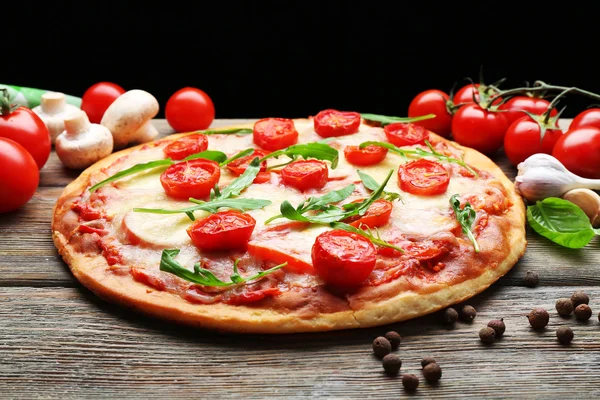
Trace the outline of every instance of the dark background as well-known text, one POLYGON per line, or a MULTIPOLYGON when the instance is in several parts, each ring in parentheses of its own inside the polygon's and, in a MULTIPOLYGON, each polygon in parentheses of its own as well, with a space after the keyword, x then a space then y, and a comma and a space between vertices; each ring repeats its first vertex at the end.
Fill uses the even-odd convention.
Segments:
MULTIPOLYGON (((524 82, 540 79, 553 84, 578 87, 600 93, 599 29, 597 11, 583 2, 482 2, 343 2, 339 1, 305 2, 198 1, 194 2, 122 2, 116 6, 108 2, 81 2, 12 3, 18 10, 3 13, 2 28, 3 33, 0 82, 60 91, 80 97, 89 86, 99 81, 112 81, 128 89, 140 88, 155 94, 161 105, 161 117, 167 100, 172 93, 185 86, 194 86, 207 92, 214 101, 217 118, 306 117, 326 108, 405 116, 409 102, 420 91, 431 88, 449 91, 455 82, 459 87, 467 83, 465 76, 477 80, 481 65, 488 83, 507 77, 504 88, 522 86, 524 82)), ((590 99, 572 95, 567 98, 565 116, 571 117, 592 103, 590 99)))

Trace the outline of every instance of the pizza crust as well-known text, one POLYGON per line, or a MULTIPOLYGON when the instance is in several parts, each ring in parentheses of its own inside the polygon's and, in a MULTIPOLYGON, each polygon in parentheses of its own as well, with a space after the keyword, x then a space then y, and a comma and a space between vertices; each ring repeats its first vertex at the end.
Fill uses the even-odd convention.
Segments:
MULTIPOLYGON (((68 241, 60 226, 61 220, 69 210, 69 200, 80 195, 88 185, 90 176, 109 166, 118 159, 149 144, 139 145, 114 153, 83 171, 80 176, 66 187, 54 207, 52 223, 53 239, 56 247, 75 277, 86 287, 102 299, 148 315, 175 322, 198 327, 237 333, 256 333, 269 334, 324 331, 376 326, 406 320, 425 315, 465 300, 484 290, 509 271, 522 255, 526 249, 525 230, 525 206, 520 196, 515 192, 513 184, 496 164, 479 152, 438 137, 465 152, 465 161, 479 169, 491 172, 505 187, 513 205, 503 217, 508 221, 509 230, 505 233, 511 250, 494 269, 487 269, 482 275, 451 286, 443 285, 441 289, 426 293, 406 291, 385 300, 360 302, 357 310, 350 302, 347 310, 332 313, 312 315, 293 311, 284 313, 269 309, 245 306, 235 306, 219 303, 205 305, 191 303, 172 293, 155 290, 135 280, 129 274, 124 276, 107 273, 108 264, 102 255, 87 255, 77 251, 68 241)), ((173 140, 187 134, 172 134, 166 139, 173 140)), ((221 128, 252 128, 246 124, 221 128)))

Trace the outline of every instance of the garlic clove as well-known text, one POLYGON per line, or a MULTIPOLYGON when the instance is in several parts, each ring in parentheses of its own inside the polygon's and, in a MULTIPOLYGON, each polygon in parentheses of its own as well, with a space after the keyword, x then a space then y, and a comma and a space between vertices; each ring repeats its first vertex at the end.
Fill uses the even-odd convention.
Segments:
POLYGON ((582 188, 570 190, 562 196, 562 198, 571 202, 580 207, 588 217, 593 227, 596 228, 600 226, 600 195, 591 189, 582 188))

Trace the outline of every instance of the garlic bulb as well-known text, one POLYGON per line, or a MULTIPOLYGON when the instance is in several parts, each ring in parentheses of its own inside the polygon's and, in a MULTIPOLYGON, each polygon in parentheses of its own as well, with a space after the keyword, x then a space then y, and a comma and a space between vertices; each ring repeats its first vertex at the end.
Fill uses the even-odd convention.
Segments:
POLYGON ((517 165, 518 174, 515 180, 515 190, 531 203, 549 197, 560 197, 570 190, 580 188, 584 188, 596 190, 600 190, 600 180, 583 178, 574 174, 566 169, 562 163, 554 157, 547 154, 539 153, 531 156, 517 165))

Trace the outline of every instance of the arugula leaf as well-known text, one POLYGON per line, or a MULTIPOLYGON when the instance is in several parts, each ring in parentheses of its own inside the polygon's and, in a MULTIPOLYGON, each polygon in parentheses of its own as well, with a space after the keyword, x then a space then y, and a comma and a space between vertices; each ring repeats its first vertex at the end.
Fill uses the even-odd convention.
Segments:
POLYGON ((364 120, 371 121, 380 122, 384 126, 393 123, 401 122, 406 123, 415 122, 435 118, 436 114, 429 114, 417 117, 399 117, 380 115, 377 114, 361 113, 361 118, 366 119, 364 120))
MULTIPOLYGON (((380 185, 378 184, 376 180, 366 173, 359 170, 357 170, 358 175, 366 188, 372 191, 377 189, 380 185)), ((390 192, 384 191, 383 194, 384 198, 389 201, 393 201, 397 199, 403 200, 400 194, 395 192, 390 192)))
POLYGON ((539 234, 564 247, 575 249, 585 247, 595 235, 600 234, 600 230, 594 229, 584 211, 574 203, 557 197, 548 197, 527 207, 527 219, 530 226, 539 234))
POLYGON ((170 273, 190 282, 198 284, 202 286, 219 287, 229 287, 253 282, 286 266, 287 262, 278 265, 269 269, 248 277, 240 277, 237 267, 239 260, 234 261, 234 271, 230 278, 231 281, 227 282, 221 280, 210 271, 200 267, 199 263, 194 264, 194 271, 190 271, 173 259, 180 253, 180 249, 166 249, 162 252, 160 264, 160 270, 170 273))
POLYGON ((219 163, 225 161, 227 158, 226 154, 220 151, 210 150, 205 151, 193 154, 183 159, 182 161, 188 161, 198 159, 206 159, 214 161, 219 163))
POLYGON ((305 159, 312 158, 329 161, 331 162, 331 168, 334 169, 337 167, 339 160, 339 154, 338 150, 322 142, 312 142, 314 143, 299 144, 293 145, 283 149, 275 151, 267 155, 260 159, 261 162, 270 158, 277 158, 280 156, 284 155, 294 160, 300 156, 305 159))
POLYGON ((197 131, 196 133, 200 133, 205 135, 224 134, 238 134, 242 135, 251 134, 253 133, 253 129, 247 128, 232 128, 228 129, 221 129, 223 130, 215 129, 197 131))
POLYGON ((472 230, 472 226, 474 222, 476 217, 476 213, 469 202, 466 203, 463 209, 460 208, 460 200, 458 194, 454 194, 450 199, 450 203, 454 211, 457 220, 461 226, 463 232, 472 242, 474 246, 475 252, 479 252, 480 250, 479 246, 473 234, 472 230))
POLYGON ((340 229, 355 233, 360 235, 368 239, 376 245, 383 247, 391 248, 400 252, 404 254, 404 250, 402 248, 395 246, 384 240, 380 236, 378 231, 376 229, 376 236, 373 234, 371 229, 367 227, 367 231, 361 228, 357 228, 351 225, 341 222, 333 222, 329 225, 335 229, 340 229))
POLYGON ((220 194, 217 198, 228 198, 232 196, 237 196, 245 189, 251 185, 256 177, 260 171, 260 165, 259 158, 255 157, 242 174, 231 182, 228 186, 220 190, 220 194))
POLYGON ((249 155, 253 153, 255 149, 253 148, 249 148, 242 151, 241 151, 230 158, 228 158, 220 162, 220 167, 222 167, 238 159, 249 155))

